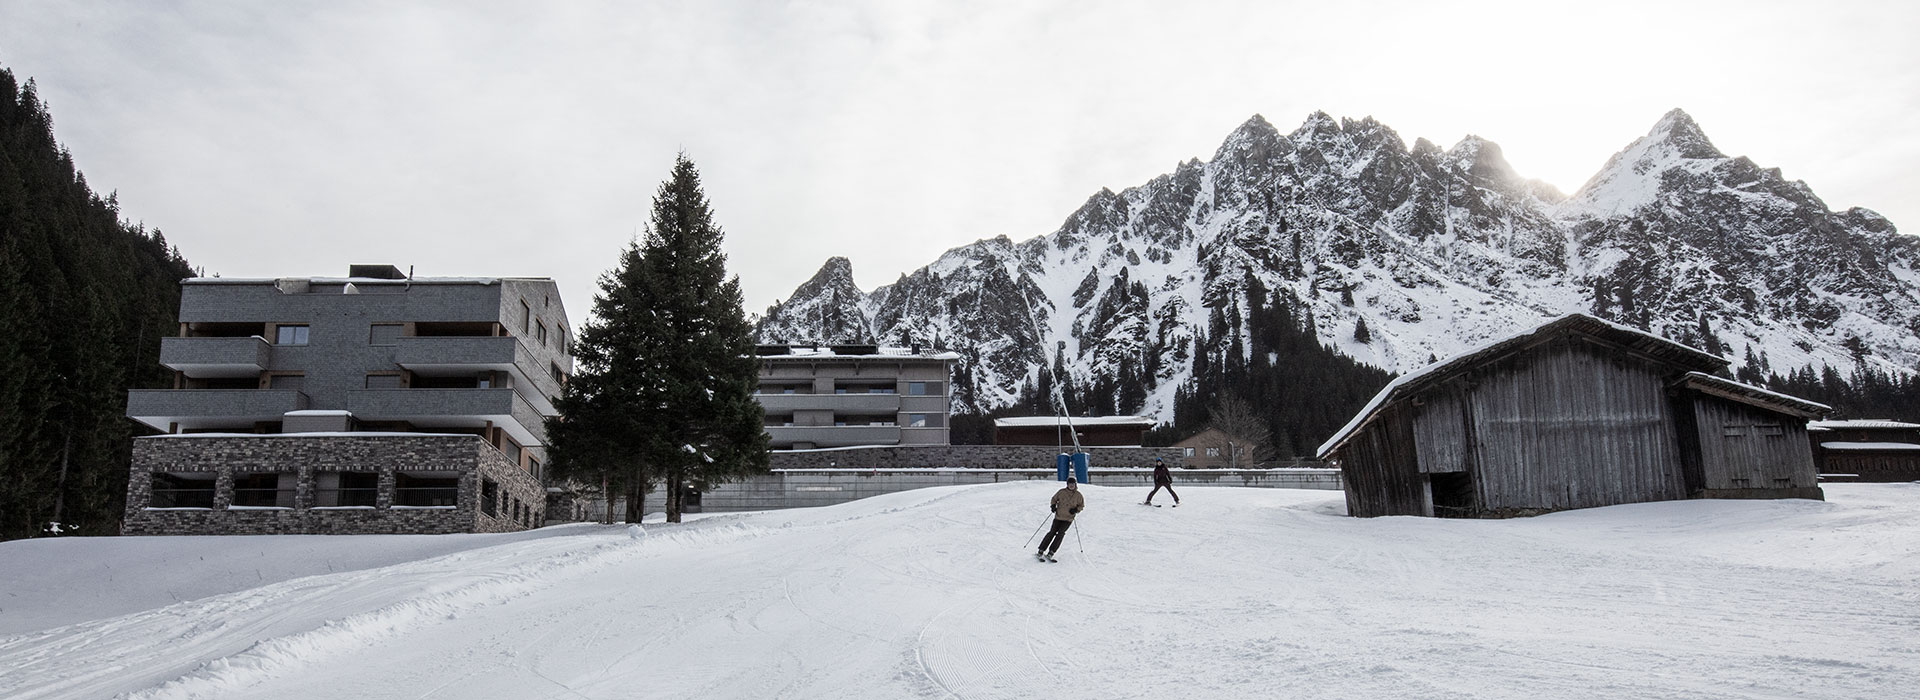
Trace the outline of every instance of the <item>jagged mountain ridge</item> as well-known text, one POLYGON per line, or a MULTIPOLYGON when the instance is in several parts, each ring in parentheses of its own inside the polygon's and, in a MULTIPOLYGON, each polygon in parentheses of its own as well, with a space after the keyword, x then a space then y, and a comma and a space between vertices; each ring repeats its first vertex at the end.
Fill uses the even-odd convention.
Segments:
POLYGON ((1515 174, 1494 143, 1471 135, 1445 150, 1421 138, 1409 149, 1396 133, 1371 118, 1338 120, 1318 111, 1285 135, 1257 115, 1230 134, 1210 161, 1190 160, 1138 187, 1095 193, 1055 231, 1017 243, 1003 236, 952 249, 931 264, 863 295, 852 282, 850 265, 840 257, 758 321, 762 340, 862 340, 958 348, 969 371, 956 379, 956 410, 980 412, 1012 404, 1044 367, 1057 367, 1076 385, 1124 375, 1148 384, 1145 412, 1170 420, 1173 390, 1190 376, 1195 352, 1245 350, 1248 284, 1269 290, 1266 303, 1292 305, 1332 350, 1399 373, 1571 311, 1594 313, 1777 372, 1823 364, 1851 372, 1857 359, 1881 371, 1913 372, 1920 358, 1920 243, 1865 208, 1833 213, 1805 184, 1718 151, 1690 117, 1676 108, 1612 159, 1572 196, 1515 174), (1367 343, 1354 337, 1359 323, 1367 326, 1367 343))

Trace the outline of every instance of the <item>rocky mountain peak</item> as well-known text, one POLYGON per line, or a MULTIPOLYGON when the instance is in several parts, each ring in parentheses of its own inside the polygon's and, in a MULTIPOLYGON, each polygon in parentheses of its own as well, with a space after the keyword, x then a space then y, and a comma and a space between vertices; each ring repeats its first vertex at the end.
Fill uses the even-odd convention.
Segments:
POLYGON ((976 412, 1004 409, 1052 382, 1071 388, 1102 412, 1142 412, 1168 419, 1182 387, 1191 392, 1200 373, 1288 365, 1288 352, 1334 352, 1389 371, 1403 371, 1568 312, 1590 313, 1716 352, 1747 372, 1871 368, 1909 372, 1920 362, 1920 242, 1868 210, 1833 213, 1804 184, 1715 149, 1691 116, 1675 109, 1617 154, 1571 198, 1515 172, 1496 143, 1473 135, 1444 150, 1424 138, 1407 148, 1395 132, 1373 119, 1339 120, 1318 111, 1285 136, 1257 114, 1231 132, 1210 161, 1191 160, 1136 187, 1095 192, 1053 232, 1018 242, 1003 236, 954 248, 932 263, 860 298, 847 262, 836 259, 759 323, 765 341, 865 334, 881 342, 944 345, 963 353, 966 372, 955 377, 955 409, 976 412), (1276 339, 1275 318, 1316 339, 1306 351, 1276 339))

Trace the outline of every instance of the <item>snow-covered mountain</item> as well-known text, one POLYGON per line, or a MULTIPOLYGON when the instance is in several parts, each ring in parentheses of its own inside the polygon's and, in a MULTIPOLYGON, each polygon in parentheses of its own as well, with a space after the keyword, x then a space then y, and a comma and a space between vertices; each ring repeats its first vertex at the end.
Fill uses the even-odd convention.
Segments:
POLYGON ((931 264, 865 294, 853 284, 849 262, 836 257, 788 300, 770 307, 758 323, 763 341, 862 340, 955 348, 967 356, 956 409, 979 412, 1011 404, 1042 367, 1060 366, 1082 387, 1099 377, 1134 378, 1147 384, 1146 411, 1168 420, 1174 389, 1191 376, 1196 338, 1211 349, 1246 348, 1248 288, 1310 320, 1324 346, 1398 373, 1571 311, 1595 313, 1777 373, 1824 364, 1849 373, 1862 361, 1883 372, 1913 372, 1920 362, 1920 241, 1865 208, 1833 212, 1803 183, 1717 150, 1688 115, 1675 109, 1617 155, 1571 197, 1513 172, 1496 144, 1472 135, 1447 150, 1420 138, 1409 148, 1395 132, 1370 118, 1338 120, 1319 112, 1285 135, 1257 115, 1230 134, 1211 160, 1182 162, 1170 173, 1118 193, 1103 188, 1053 232, 1017 243, 1003 236, 952 249, 931 264))

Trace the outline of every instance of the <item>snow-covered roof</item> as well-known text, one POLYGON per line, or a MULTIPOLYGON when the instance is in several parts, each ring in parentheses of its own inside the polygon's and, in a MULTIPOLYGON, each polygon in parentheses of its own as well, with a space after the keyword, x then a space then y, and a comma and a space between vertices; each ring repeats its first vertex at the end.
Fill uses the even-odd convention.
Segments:
POLYGON ((1824 449, 1839 451, 1905 451, 1920 452, 1920 444, 1896 442, 1851 442, 1838 441, 1820 443, 1824 449))
POLYGON ((1711 370, 1727 367, 1728 361, 1650 333, 1583 314, 1570 314, 1520 333, 1493 341, 1397 377, 1375 395, 1370 402, 1345 425, 1318 448, 1316 455, 1322 460, 1362 427, 1389 401, 1449 372, 1540 342, 1561 331, 1579 331, 1609 340, 1658 358, 1711 370))
POLYGON ((184 439, 207 438, 316 438, 339 437, 479 437, 471 433, 382 432, 376 431, 323 431, 318 432, 268 433, 186 433, 143 436, 136 439, 184 439))
POLYGON ((322 409, 307 409, 305 410, 288 411, 283 415, 294 416, 348 416, 352 415, 350 411, 344 410, 322 409))
POLYGON ((315 284, 336 284, 351 283, 356 285, 465 284, 492 285, 503 279, 524 280, 552 280, 547 277, 417 277, 410 279, 398 279, 359 277, 296 277, 266 278, 195 277, 182 280, 182 284, 234 285, 276 284, 284 280, 300 280, 315 284))
POLYGON ((786 352, 782 354, 762 354, 758 357, 763 361, 803 360, 862 359, 920 359, 953 361, 960 359, 961 354, 951 351, 916 351, 912 348, 902 347, 863 346, 873 352, 842 352, 845 348, 836 349, 832 346, 786 346, 786 352))
POLYGON ((1136 426, 1144 428, 1150 428, 1157 423, 1153 419, 1141 416, 1060 417, 1056 416, 1038 416, 1034 417, 1015 417, 994 419, 995 428, 1012 427, 1034 427, 1039 426, 1056 427, 1070 424, 1076 427, 1103 426, 1136 426))
POLYGON ((1832 413, 1832 408, 1826 405, 1700 372, 1690 372, 1681 380, 1688 388, 1766 409, 1798 415, 1802 417, 1816 417, 1832 413))
POLYGON ((1920 429, 1920 424, 1883 419, 1856 419, 1854 420, 1830 420, 1810 422, 1808 426, 1810 430, 1877 429, 1920 429))

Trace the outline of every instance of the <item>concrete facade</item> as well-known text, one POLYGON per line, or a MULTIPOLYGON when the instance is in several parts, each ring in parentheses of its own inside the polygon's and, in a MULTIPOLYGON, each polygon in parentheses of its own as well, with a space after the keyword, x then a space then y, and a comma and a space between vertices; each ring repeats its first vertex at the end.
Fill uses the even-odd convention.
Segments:
POLYGON ((539 484, 547 452, 545 426, 572 370, 571 331, 556 285, 546 278, 409 278, 392 266, 354 266, 347 278, 196 279, 182 281, 179 337, 164 339, 160 361, 175 372, 174 389, 130 391, 127 416, 171 436, 194 435, 187 443, 176 437, 138 441, 130 473, 127 533, 330 532, 483 532, 534 526, 546 502, 539 484), (219 474, 221 498, 228 498, 234 473, 263 484, 267 473, 287 474, 281 489, 306 494, 315 468, 328 473, 381 473, 380 493, 390 495, 392 474, 417 471, 459 472, 461 495, 453 513, 411 512, 383 501, 370 513, 335 511, 284 495, 283 504, 259 510, 219 500, 199 509, 150 511, 148 492, 157 478, 171 484, 219 474), (457 441, 459 450, 418 454, 419 445, 400 436, 412 434, 457 441), (477 490, 488 482, 511 513, 488 515, 477 490), (253 435, 303 435, 301 440, 262 442, 253 435), (265 451, 284 461, 260 464, 252 455, 265 451), (518 475, 494 474, 498 466, 518 475), (484 454, 466 454, 476 444, 484 454))
POLYGON ((950 439, 951 368, 959 356, 954 353, 922 353, 912 349, 868 346, 801 347, 760 346, 760 386, 755 396, 765 411, 765 426, 774 449, 804 449, 867 445, 947 445, 950 439))
POLYGON ((158 436, 135 439, 123 534, 134 535, 279 534, 437 534, 467 532, 508 532, 536 526, 545 518, 546 494, 539 481, 477 436, 367 433, 362 435, 158 436), (398 482, 411 475, 457 479, 455 502, 447 506, 407 506, 398 482), (370 474, 377 487, 370 505, 327 506, 326 474, 370 474), (196 482, 212 482, 211 501, 202 505, 155 505, 179 502, 155 498, 155 485, 176 475, 192 476, 196 482), (267 474, 280 492, 275 505, 240 506, 236 483, 267 474))

